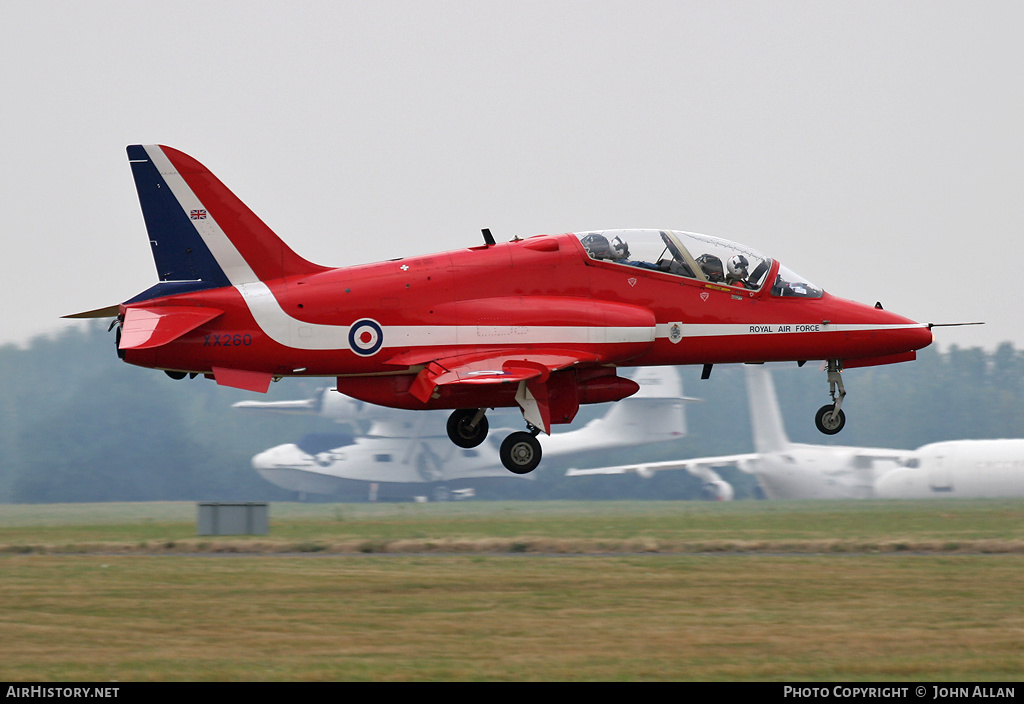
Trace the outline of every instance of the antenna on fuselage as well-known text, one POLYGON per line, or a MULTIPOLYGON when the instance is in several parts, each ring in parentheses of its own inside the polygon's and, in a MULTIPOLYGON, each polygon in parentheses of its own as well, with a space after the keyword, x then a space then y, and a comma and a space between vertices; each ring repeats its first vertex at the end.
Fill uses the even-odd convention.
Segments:
POLYGON ((482 232, 485 243, 488 246, 492 246, 496 244, 494 239, 489 228, 483 228, 482 232))

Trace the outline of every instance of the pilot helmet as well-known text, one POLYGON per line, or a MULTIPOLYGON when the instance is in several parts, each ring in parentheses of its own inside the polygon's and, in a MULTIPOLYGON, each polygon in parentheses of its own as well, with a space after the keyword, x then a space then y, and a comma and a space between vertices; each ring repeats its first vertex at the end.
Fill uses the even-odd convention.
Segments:
POLYGON ((591 258, 598 259, 608 259, 612 258, 611 247, 608 240, 605 236, 595 233, 591 233, 581 238, 581 243, 591 258))
POLYGON ((727 268, 728 272, 731 276, 741 278, 747 276, 748 259, 742 255, 734 255, 727 260, 727 268))
POLYGON ((627 259, 630 254, 628 244, 619 237, 617 236, 610 242, 610 248, 611 258, 617 261, 623 259, 627 259))

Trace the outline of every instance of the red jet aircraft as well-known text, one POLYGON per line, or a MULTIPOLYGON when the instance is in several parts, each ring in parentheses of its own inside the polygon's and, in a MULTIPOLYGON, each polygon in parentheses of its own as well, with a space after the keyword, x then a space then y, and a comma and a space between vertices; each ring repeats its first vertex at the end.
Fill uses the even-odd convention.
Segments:
POLYGON ((670 230, 612 230, 535 236, 497 244, 486 229, 482 246, 341 269, 318 266, 298 256, 202 164, 172 147, 133 145, 127 149, 160 282, 121 305, 68 317, 116 317, 118 355, 127 363, 163 370, 174 379, 202 374, 224 385, 266 393, 271 381, 288 376, 337 377, 337 391, 368 402, 403 409, 454 409, 447 426, 452 441, 464 448, 480 445, 488 432, 486 409, 520 406, 529 432, 514 432, 501 444, 501 460, 512 473, 530 473, 541 459, 537 433, 572 421, 580 405, 620 400, 638 391, 637 383, 616 375, 617 367, 703 364, 706 379, 714 363, 826 360, 832 402, 819 409, 815 422, 822 432, 833 434, 844 426, 842 368, 907 361, 933 340, 931 328, 890 312, 831 296, 780 264, 744 245, 704 235, 670 230))

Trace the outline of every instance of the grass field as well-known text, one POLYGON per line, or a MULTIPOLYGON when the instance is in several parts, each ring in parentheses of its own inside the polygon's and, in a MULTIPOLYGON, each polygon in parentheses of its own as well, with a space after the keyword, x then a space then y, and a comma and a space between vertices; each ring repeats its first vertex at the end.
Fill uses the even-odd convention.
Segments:
POLYGON ((195 536, 195 504, 0 506, 0 680, 158 680, 668 680, 901 681, 1019 680, 1024 669, 1024 501, 926 502, 740 503, 495 503, 356 505, 273 504, 270 536, 208 539, 195 536))

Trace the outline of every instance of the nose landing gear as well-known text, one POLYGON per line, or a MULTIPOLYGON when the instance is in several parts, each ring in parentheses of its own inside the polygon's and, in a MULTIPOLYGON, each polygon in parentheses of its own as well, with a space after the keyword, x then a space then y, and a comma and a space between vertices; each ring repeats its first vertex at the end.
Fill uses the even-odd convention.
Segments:
POLYGON ((815 418, 815 425, 820 432, 829 435, 834 435, 842 430, 846 421, 845 414, 841 409, 842 401, 846 394, 841 375, 842 368, 839 360, 831 359, 826 362, 830 394, 834 402, 821 407, 817 412, 815 418))

